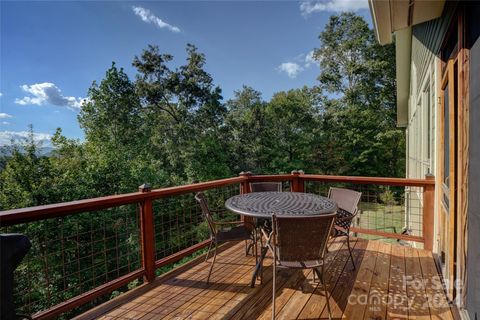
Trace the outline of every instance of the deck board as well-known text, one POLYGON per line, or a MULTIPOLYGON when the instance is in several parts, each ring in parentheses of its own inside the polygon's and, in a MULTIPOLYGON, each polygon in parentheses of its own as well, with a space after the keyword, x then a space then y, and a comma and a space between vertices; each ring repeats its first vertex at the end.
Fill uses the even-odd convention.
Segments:
MULTIPOLYGON (((358 239, 354 248, 354 261, 357 268, 353 271, 353 266, 347 249, 342 250, 344 251, 342 260, 344 265, 334 269, 332 279, 336 279, 334 287, 330 288, 330 282, 327 286, 330 293, 330 304, 333 318, 341 319, 342 317, 348 302, 348 298, 352 289, 356 278, 368 244, 368 241, 363 239, 358 239)), ((328 312, 327 308, 324 308, 321 314, 321 319, 328 319, 328 312)))
POLYGON ((378 252, 369 292, 367 304, 364 316, 365 319, 385 319, 387 310, 387 301, 389 286, 391 255, 392 246, 383 242, 379 242, 378 252))
POLYGON ((425 284, 418 255, 418 251, 412 248, 405 248, 405 259, 406 273, 408 277, 406 282, 408 299, 409 319, 430 320, 430 309, 426 298, 427 296, 425 289, 425 284))
POLYGON ((408 319, 408 308, 407 304, 408 298, 406 290, 405 273, 405 247, 399 246, 392 246, 391 257, 391 264, 389 282, 389 302, 387 306, 387 319, 408 319))
MULTIPOLYGON (((330 247, 330 252, 327 258, 327 266, 325 277, 325 281, 330 292, 332 291, 340 273, 344 266, 347 258, 346 248, 346 244, 341 242, 337 242, 330 247)), ((326 306, 326 299, 322 285, 317 284, 317 286, 313 294, 312 294, 300 313, 297 318, 302 319, 309 319, 314 318, 321 313, 326 306)), ((354 247, 356 243, 355 241, 351 244, 354 247)))
POLYGON ((363 319, 367 303, 363 303, 368 296, 378 254, 379 241, 369 241, 363 261, 359 268, 354 284, 353 288, 349 296, 346 307, 343 314, 343 318, 350 319, 363 319))
MULTIPOLYGON (((453 315, 442 287, 437 285, 441 282, 431 252, 375 241, 354 238, 352 242, 356 271, 352 267, 345 241, 337 240, 331 245, 325 268, 325 277, 334 319, 453 319, 453 315)), ((257 282, 255 288, 250 288, 249 284, 255 261, 251 256, 246 257, 243 242, 224 249, 217 257, 217 261, 211 279, 211 284, 207 285, 205 281, 210 263, 199 260, 186 269, 157 280, 145 288, 138 288, 79 316, 78 319, 233 319, 271 319, 272 277, 271 257, 265 258, 263 283, 257 282)), ((311 270, 278 269, 276 286, 276 314, 278 319, 328 319, 325 295, 317 278, 314 283, 311 270)))
POLYGON ((441 285, 442 280, 438 273, 435 263, 432 256, 432 253, 425 250, 418 250, 420 265, 425 284, 425 289, 427 294, 429 307, 431 316, 431 319, 447 320, 455 318, 448 304, 447 297, 441 285))

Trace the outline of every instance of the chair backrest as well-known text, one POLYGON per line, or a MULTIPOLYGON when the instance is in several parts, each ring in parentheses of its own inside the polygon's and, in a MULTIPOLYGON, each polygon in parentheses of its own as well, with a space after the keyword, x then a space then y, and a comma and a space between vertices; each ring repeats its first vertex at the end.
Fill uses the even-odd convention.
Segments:
POLYGON ((204 193, 202 192, 198 192, 195 196, 196 201, 198 202, 200 206, 202 211, 202 215, 207 222, 209 229, 210 232, 212 237, 216 235, 216 230, 214 221, 210 210, 208 206, 208 202, 207 201, 204 193))
POLYGON ((273 215, 273 225, 275 238, 273 242, 277 248, 277 259, 283 261, 307 261, 323 259, 328 239, 335 219, 336 213, 314 216, 280 217, 273 215))
POLYGON ((339 208, 344 210, 352 214, 356 214, 358 210, 358 206, 362 193, 353 190, 342 188, 337 188, 331 187, 329 191, 328 197, 336 202, 339 208))
POLYGON ((255 183, 250 183, 251 192, 281 192, 282 190, 282 183, 280 182, 253 182, 255 183))

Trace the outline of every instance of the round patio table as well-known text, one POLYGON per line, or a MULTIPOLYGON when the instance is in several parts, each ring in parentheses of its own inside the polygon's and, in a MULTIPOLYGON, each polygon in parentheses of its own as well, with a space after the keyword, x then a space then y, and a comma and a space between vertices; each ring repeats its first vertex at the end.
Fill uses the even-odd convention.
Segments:
POLYGON ((256 192, 233 196, 225 201, 225 207, 229 210, 238 214, 248 216, 259 218, 270 218, 274 213, 278 216, 320 215, 332 213, 337 210, 337 203, 328 198, 313 194, 298 192, 256 192))
MULTIPOLYGON (((271 219, 272 215, 287 217, 320 215, 334 213, 337 209, 337 203, 328 198, 313 194, 297 192, 256 192, 233 196, 225 201, 225 207, 232 212, 242 215, 264 219, 271 219)), ((263 246, 261 251, 261 255, 253 274, 251 282, 251 287, 253 288, 259 271, 262 267, 264 259, 268 250, 267 246, 263 246)))

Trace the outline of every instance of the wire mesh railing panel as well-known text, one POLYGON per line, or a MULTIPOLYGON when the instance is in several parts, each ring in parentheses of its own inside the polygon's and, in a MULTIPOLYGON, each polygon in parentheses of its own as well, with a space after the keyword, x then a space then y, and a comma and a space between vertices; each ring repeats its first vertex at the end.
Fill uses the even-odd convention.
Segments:
POLYGON ((282 191, 284 192, 288 192, 292 191, 291 188, 291 181, 284 181, 280 182, 282 183, 282 191))
MULTIPOLYGON (((209 238, 209 234, 208 227, 202 216, 200 208, 194 197, 195 193, 188 193, 154 200, 153 204, 155 235, 155 259, 159 260, 196 244, 209 238)), ((216 220, 231 221, 240 220, 240 216, 225 210, 224 204, 227 199, 240 193, 240 188, 238 184, 203 191, 205 193, 209 207, 214 213, 216 220)))
MULTIPOLYGON (((352 223, 354 227, 375 231, 416 236, 423 237, 423 187, 383 186, 385 185, 364 184, 312 181, 306 181, 305 186, 306 192, 318 194, 327 197, 330 187, 348 188, 363 193, 359 205, 359 212, 352 223)), ((359 237, 370 239, 380 239, 390 242, 397 242, 397 239, 388 239, 381 235, 358 234, 359 237)))
MULTIPOLYGON (((14 275, 15 287, 14 297, 18 312, 22 314, 32 314, 42 311, 141 268, 140 233, 137 206, 133 204, 92 212, 87 212, 59 218, 54 218, 7 227, 1 228, 0 233, 21 233, 28 237, 32 246, 20 265, 16 270, 14 275)), ((67 318, 79 312, 74 312, 63 316, 67 318)))

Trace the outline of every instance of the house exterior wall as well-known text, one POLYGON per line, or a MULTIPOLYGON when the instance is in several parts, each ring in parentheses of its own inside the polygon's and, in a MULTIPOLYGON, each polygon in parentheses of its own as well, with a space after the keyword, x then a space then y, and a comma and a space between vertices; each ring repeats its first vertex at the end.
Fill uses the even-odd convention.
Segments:
MULTIPOLYGON (((439 257, 445 254, 444 272, 448 292, 464 317, 468 312, 473 320, 478 317, 480 290, 480 282, 477 277, 479 252, 477 247, 479 214, 478 203, 478 168, 480 161, 478 154, 478 132, 479 114, 477 109, 478 103, 478 78, 479 52, 478 45, 480 30, 478 23, 479 4, 461 2, 448 4, 440 18, 412 27, 410 83, 407 132, 407 159, 406 176, 410 178, 421 178, 429 172, 436 176, 434 243, 433 251, 439 257), (454 39, 451 35, 457 34, 456 47, 448 60, 455 67, 442 73, 453 77, 445 79, 445 84, 455 83, 455 90, 454 100, 450 100, 450 119, 456 119, 450 125, 450 163, 455 162, 450 166, 449 201, 453 201, 444 210, 441 199, 444 194, 443 168, 444 139, 448 139, 443 131, 443 105, 441 99, 442 63, 446 65, 447 61, 441 62, 440 52, 448 52, 441 47, 446 39, 454 39), (450 25, 455 26, 454 32, 449 32, 450 25), (444 242, 441 247, 440 241, 444 242)), ((413 211, 411 216, 419 214, 413 211)))
MULTIPOLYGON (((431 172, 436 178, 433 251, 441 264, 448 296, 459 308, 461 318, 477 318, 479 314, 480 281, 477 276, 479 253, 477 244, 479 236, 477 231, 480 220, 478 194, 479 187, 478 170, 480 163, 478 142, 480 138, 478 126, 480 122, 478 108, 478 77, 480 29, 479 17, 480 3, 472 1, 447 1, 440 18, 397 31, 397 68, 400 68, 402 77, 397 77, 397 81, 403 85, 396 88, 403 97, 408 96, 408 105, 404 100, 396 108, 401 116, 398 125, 406 128, 407 139, 406 162, 406 178, 423 178, 431 172)), ((419 230, 421 216, 420 207, 411 204, 422 200, 422 192, 406 188, 405 193, 406 207, 405 226, 413 230, 419 230)), ((402 13, 389 11, 395 16, 402 13)), ((377 12, 372 10, 372 15, 376 16, 377 12)))
MULTIPOLYGON (((439 60, 439 54, 442 41, 447 31, 452 11, 446 10, 441 18, 426 22, 412 27, 410 86, 410 91, 408 107, 408 121, 406 129, 407 137, 406 168, 406 178, 424 178, 428 173, 437 176, 437 143, 440 134, 437 115, 437 109, 439 98, 438 88, 440 79, 439 60)), ((420 206, 408 205, 406 223, 414 230, 420 230, 422 221, 414 220, 422 216, 420 206)), ((422 200, 420 193, 407 190, 406 195, 408 201, 414 203, 422 200)), ((435 219, 434 233, 436 236, 434 240, 434 252, 438 253, 439 227, 437 219, 435 219)), ((436 197, 440 194, 441 183, 437 183, 436 197)), ((434 205, 439 203, 437 198, 434 205)), ((439 209, 435 206, 435 213, 439 209)))

